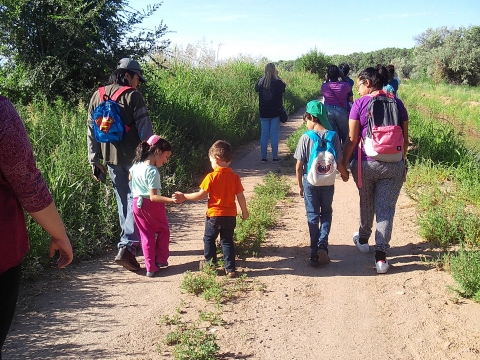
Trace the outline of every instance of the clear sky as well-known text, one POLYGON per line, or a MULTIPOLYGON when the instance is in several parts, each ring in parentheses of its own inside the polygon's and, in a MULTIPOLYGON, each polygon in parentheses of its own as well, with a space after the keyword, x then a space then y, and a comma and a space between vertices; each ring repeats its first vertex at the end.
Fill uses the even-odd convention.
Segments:
MULTIPOLYGON (((368 52, 389 47, 410 48, 415 46, 414 37, 431 28, 446 26, 450 28, 467 27, 473 25, 480 25, 480 0, 399 0, 395 1, 351 0, 338 1, 306 0, 163 0, 163 4, 155 14, 144 22, 145 28, 154 28, 161 19, 171 32, 165 38, 170 39, 172 43, 183 46, 203 41, 211 46, 218 54, 219 59, 231 58, 242 54, 251 56, 255 58, 263 56, 273 61, 284 60, 293 60, 315 48, 328 55, 341 54, 347 55, 356 52, 368 52)), ((150 0, 130 0, 130 6, 138 10, 160 1, 150 0)))

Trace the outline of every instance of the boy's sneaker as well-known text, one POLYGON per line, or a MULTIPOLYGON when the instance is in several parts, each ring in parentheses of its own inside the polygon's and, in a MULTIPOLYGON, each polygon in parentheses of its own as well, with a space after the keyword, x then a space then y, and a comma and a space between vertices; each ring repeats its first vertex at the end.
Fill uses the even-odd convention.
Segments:
POLYGON ((236 275, 235 271, 229 270, 225 270, 226 272, 227 277, 231 278, 235 278, 236 276, 236 275))
POLYGON ((356 246, 359 250, 360 252, 364 253, 368 253, 369 251, 369 247, 368 243, 366 244, 360 244, 359 239, 359 233, 357 232, 353 234, 353 241, 356 246))
POLYGON ((387 260, 380 260, 376 262, 375 267, 376 265, 376 270, 378 274, 383 274, 387 272, 390 266, 387 260))
POLYGON ((158 262, 160 263, 156 263, 156 266, 160 268, 164 268, 168 267, 169 263, 168 265, 168 262, 164 263, 158 262))
POLYGON ((262 158, 261 161, 262 164, 264 164, 268 163, 268 159, 264 158, 262 158))
POLYGON ((319 265, 319 256, 317 255, 312 255, 310 259, 309 264, 312 267, 318 267, 319 265))
POLYGON ((329 263, 330 261, 330 259, 328 255, 328 251, 325 249, 319 249, 317 253, 318 259, 319 260, 317 260, 320 265, 325 265, 329 263))
POLYGON ((275 158, 271 161, 274 163, 278 163, 282 161, 282 159, 280 158, 275 158))

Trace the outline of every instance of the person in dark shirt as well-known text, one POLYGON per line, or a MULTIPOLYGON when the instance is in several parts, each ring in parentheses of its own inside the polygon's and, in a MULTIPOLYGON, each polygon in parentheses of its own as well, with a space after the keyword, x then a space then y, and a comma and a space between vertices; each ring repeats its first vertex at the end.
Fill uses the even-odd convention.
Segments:
POLYGON ((284 81, 278 77, 278 72, 273 63, 268 63, 265 68, 265 75, 258 80, 255 85, 255 90, 259 95, 259 109, 261 125, 261 138, 260 142, 261 152, 261 163, 268 163, 267 154, 267 148, 269 137, 271 142, 272 162, 279 162, 278 151, 278 137, 280 125, 280 111, 283 104, 283 100, 282 96, 285 91, 286 85, 284 81))
POLYGON ((147 141, 153 134, 152 124, 142 94, 136 89, 146 81, 139 63, 131 58, 123 58, 117 63, 117 68, 110 76, 109 83, 105 88, 105 94, 111 96, 124 85, 132 87, 120 95, 117 100, 121 110, 122 119, 130 129, 121 142, 107 143, 101 143, 96 140, 93 129, 92 116, 95 108, 99 105, 101 101, 98 90, 93 94, 88 109, 88 125, 87 136, 88 158, 93 170, 94 176, 99 182, 107 170, 114 187, 117 203, 121 233, 118 245, 118 253, 115 259, 116 263, 131 271, 137 271, 141 269, 136 259, 136 252, 140 245, 140 237, 138 229, 135 224, 132 209, 133 200, 129 178, 129 171, 135 156, 135 151, 140 141, 147 141))

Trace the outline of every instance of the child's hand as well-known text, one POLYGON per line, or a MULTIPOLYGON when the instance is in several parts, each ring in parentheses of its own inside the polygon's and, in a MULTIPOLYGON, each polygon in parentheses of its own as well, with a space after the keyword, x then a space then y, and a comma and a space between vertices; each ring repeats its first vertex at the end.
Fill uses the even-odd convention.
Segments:
POLYGON ((341 174, 341 177, 344 182, 347 182, 349 179, 349 174, 348 172, 345 174, 341 174))
POLYGON ((172 194, 172 198, 174 201, 174 203, 179 204, 183 203, 186 199, 184 194, 181 192, 174 192, 176 193, 172 194))
POLYGON ((244 211, 243 213, 242 211, 242 220, 247 220, 249 218, 249 214, 248 211, 244 211))

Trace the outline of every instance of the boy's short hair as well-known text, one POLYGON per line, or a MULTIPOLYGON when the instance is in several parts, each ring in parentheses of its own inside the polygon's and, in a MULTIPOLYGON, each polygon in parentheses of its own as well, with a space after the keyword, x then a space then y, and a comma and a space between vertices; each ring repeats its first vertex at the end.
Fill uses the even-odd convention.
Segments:
POLYGON ((231 162, 233 157, 231 145, 227 142, 222 140, 218 140, 211 146, 209 150, 208 155, 213 158, 217 158, 222 161, 224 161, 228 163, 231 162))

